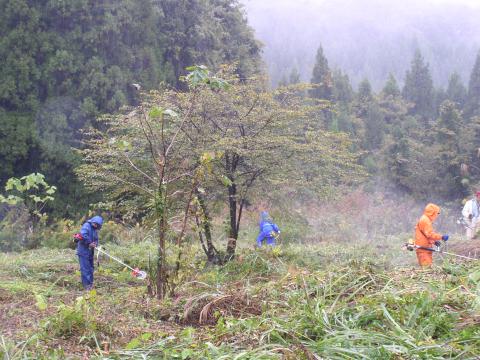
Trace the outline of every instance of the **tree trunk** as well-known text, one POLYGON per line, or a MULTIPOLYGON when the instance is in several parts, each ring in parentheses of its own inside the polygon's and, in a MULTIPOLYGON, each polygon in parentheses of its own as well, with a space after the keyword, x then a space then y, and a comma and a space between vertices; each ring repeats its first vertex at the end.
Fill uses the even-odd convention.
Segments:
POLYGON ((236 185, 232 180, 232 184, 228 187, 229 197, 229 206, 230 222, 229 237, 227 247, 227 256, 226 260, 230 260, 234 258, 235 254, 236 246, 236 242, 238 238, 237 223, 237 190, 236 185))
POLYGON ((159 242, 158 245, 157 276, 156 277, 156 294, 158 299, 162 299, 166 296, 167 280, 166 257, 165 244, 166 230, 166 189, 164 185, 160 184, 157 192, 156 201, 156 211, 159 242))
POLYGON ((202 228, 199 235, 205 252, 209 263, 213 264, 217 264, 221 261, 218 256, 218 252, 213 244, 211 230, 211 220, 207 206, 206 207, 205 196, 197 189, 196 193, 202 214, 201 222, 197 220, 197 226, 202 228), (206 246, 203 246, 202 230, 205 236, 206 246))

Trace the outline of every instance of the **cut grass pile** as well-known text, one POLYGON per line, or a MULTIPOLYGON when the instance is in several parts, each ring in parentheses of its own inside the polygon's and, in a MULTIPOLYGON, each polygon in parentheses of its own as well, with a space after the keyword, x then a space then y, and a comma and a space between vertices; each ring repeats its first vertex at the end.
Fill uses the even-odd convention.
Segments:
MULTIPOLYGON (((417 270, 414 264, 414 253, 402 252, 397 240, 397 245, 388 244, 383 246, 322 244, 312 245, 292 245, 260 250, 241 249, 235 260, 222 267, 205 266, 202 255, 189 261, 185 282, 177 288, 175 296, 160 302, 146 296, 143 282, 132 278, 115 263, 103 263, 96 273, 96 290, 88 294, 81 291, 75 255, 72 250, 38 250, 21 253, 0 255, 0 356, 10 359, 36 358, 186 359, 471 359, 480 357, 480 264, 437 258, 437 266, 427 271, 417 270)), ((148 266, 148 253, 154 253, 154 245, 149 243, 113 246, 109 251, 135 265, 148 266)))

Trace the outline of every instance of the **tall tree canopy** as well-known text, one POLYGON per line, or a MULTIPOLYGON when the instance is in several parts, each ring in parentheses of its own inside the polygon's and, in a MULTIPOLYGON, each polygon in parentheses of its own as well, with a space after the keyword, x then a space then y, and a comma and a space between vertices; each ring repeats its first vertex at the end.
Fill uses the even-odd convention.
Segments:
POLYGON ((216 67, 225 62, 238 62, 238 74, 244 79, 260 71, 260 47, 246 21, 243 11, 236 0, 158 0, 110 0, 100 1, 78 0, 0 0, 0 35, 0 78, 0 131, 5 135, 0 137, 1 159, 0 182, 11 176, 41 170, 52 184, 61 179, 67 186, 60 186, 57 207, 64 209, 60 201, 80 205, 72 196, 78 199, 81 186, 76 180, 72 170, 79 158, 71 150, 71 146, 78 146, 82 128, 93 122, 99 114, 116 112, 122 105, 136 103, 136 93, 131 84, 136 82, 146 89, 157 88, 163 83, 175 85, 186 66, 203 63, 216 67))
POLYGON ((455 103, 459 109, 464 107, 467 96, 467 90, 464 85, 460 76, 458 73, 454 72, 450 77, 446 93, 447 99, 455 103))
POLYGON ((310 92, 312 97, 319 99, 332 100, 333 92, 333 83, 332 74, 329 67, 327 58, 324 55, 322 46, 319 46, 316 56, 316 60, 311 80, 311 83, 316 86, 310 92))
POLYGON ((393 74, 390 73, 387 81, 384 86, 382 91, 383 95, 397 97, 401 95, 400 90, 398 86, 398 84, 393 74))
POLYGON ((413 113, 421 116, 427 118, 433 115, 433 93, 434 91, 433 84, 428 64, 426 64, 420 50, 417 50, 411 64, 411 68, 406 72, 405 83, 403 90, 403 95, 406 100, 411 102, 414 104, 413 113))
POLYGON ((477 56, 476 61, 471 73, 469 82, 467 103, 466 112, 467 117, 475 116, 480 116, 480 50, 477 56))

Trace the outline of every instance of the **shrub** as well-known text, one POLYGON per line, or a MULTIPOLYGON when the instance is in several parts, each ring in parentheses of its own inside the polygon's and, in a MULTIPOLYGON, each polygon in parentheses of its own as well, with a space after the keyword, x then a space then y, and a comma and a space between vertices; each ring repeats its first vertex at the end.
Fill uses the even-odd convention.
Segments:
POLYGON ((44 331, 50 335, 64 338, 68 338, 74 336, 84 336, 96 331, 97 329, 97 324, 95 318, 95 312, 96 292, 93 290, 86 296, 77 297, 74 306, 70 306, 63 304, 58 307, 58 312, 47 320, 44 324, 44 331))

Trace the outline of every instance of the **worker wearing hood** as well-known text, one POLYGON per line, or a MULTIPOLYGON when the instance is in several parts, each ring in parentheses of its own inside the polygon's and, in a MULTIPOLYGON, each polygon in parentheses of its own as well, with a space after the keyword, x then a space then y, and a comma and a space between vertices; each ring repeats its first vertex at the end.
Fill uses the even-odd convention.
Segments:
POLYGON ((261 219, 259 225, 259 229, 260 231, 257 237, 257 246, 261 248, 263 240, 266 240, 267 245, 274 246, 276 241, 275 239, 276 235, 280 234, 280 230, 278 226, 273 222, 269 216, 268 212, 264 211, 261 214, 261 219))
MULTIPOLYGON (((415 245, 430 248, 434 246, 439 246, 440 244, 439 240, 448 240, 448 235, 440 235, 433 230, 433 223, 440 213, 440 207, 431 203, 426 206, 423 214, 415 227, 415 245)), ((425 267, 431 266, 433 261, 432 251, 421 249, 417 249, 416 252, 418 261, 420 266, 425 267)))
POLYGON ((77 244, 77 253, 79 260, 82 284, 85 290, 91 290, 93 286, 94 276, 93 277, 94 269, 94 250, 98 245, 98 232, 101 228, 103 224, 103 218, 100 216, 95 216, 83 224, 80 232, 81 236, 81 240, 77 244))
POLYGON ((466 228, 466 233, 467 239, 471 240, 476 238, 477 234, 480 230, 480 191, 477 191, 474 198, 471 199, 466 202, 464 207, 462 211, 463 220, 466 228))

